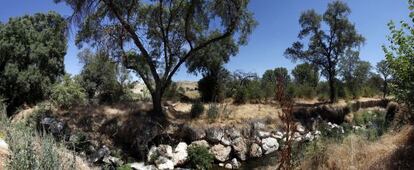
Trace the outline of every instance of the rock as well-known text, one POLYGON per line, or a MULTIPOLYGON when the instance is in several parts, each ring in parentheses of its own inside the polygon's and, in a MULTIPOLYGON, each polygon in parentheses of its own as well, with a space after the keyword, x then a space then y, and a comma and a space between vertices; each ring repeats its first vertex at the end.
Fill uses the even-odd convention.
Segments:
POLYGON ((228 163, 226 163, 224 167, 227 169, 233 169, 232 164, 228 163))
POLYGON ((186 125, 185 130, 188 134, 190 138, 191 141, 194 141, 202 139, 206 137, 206 133, 204 129, 200 128, 190 127, 192 126, 187 126, 186 125))
POLYGON ((308 141, 313 141, 314 140, 314 136, 310 133, 312 132, 309 132, 305 134, 304 139, 308 141))
POLYGON ((157 147, 156 146, 152 146, 148 152, 147 157, 147 162, 152 163, 154 163, 152 162, 156 160, 155 159, 159 156, 157 151, 157 147))
POLYGON ((301 125, 300 124, 296 126, 296 131, 302 134, 305 132, 305 128, 301 125))
POLYGON ((211 127, 213 128, 210 128, 206 130, 206 134, 207 140, 213 143, 217 143, 221 141, 224 135, 225 135, 223 129, 215 127, 211 127))
POLYGON ((172 159, 173 155, 172 147, 168 145, 160 145, 157 147, 157 151, 159 155, 170 159, 171 157, 172 159))
POLYGON ((200 141, 193 141, 189 146, 189 147, 198 146, 204 146, 208 148, 210 147, 209 143, 207 141, 203 140, 198 140, 200 141))
POLYGON ((227 137, 225 136, 224 135, 220 141, 223 145, 228 146, 231 144, 231 140, 227 137))
POLYGON ((241 165, 240 161, 239 163, 238 160, 235 158, 234 157, 231 161, 232 167, 234 169, 239 169, 241 165))
POLYGON ((219 163, 219 165, 218 163, 219 167, 224 167, 224 163, 219 163))
POLYGON ((223 144, 216 144, 218 145, 214 145, 211 149, 210 147, 210 152, 214 155, 215 159, 221 162, 224 162, 228 160, 229 159, 230 151, 231 153, 231 148, 230 146, 226 146, 228 147, 221 145, 223 144))
POLYGON ((183 164, 187 161, 188 155, 187 148, 187 144, 183 142, 180 142, 174 150, 172 159, 174 163, 174 166, 178 165, 182 165, 183 164))
POLYGON ((132 169, 137 170, 156 170, 157 168, 153 165, 146 165, 142 162, 135 162, 130 164, 129 164, 132 169))
POLYGON ((262 140, 262 147, 265 153, 265 154, 269 154, 277 150, 278 150, 279 146, 279 144, 275 138, 269 137, 270 138, 266 138, 262 140))
POLYGON ((154 163, 155 163, 156 167, 160 170, 172 170, 174 169, 174 165, 173 161, 166 157, 162 156, 161 156, 156 159, 154 163))
POLYGON ((231 127, 231 128, 226 129, 226 131, 225 131, 228 136, 229 136, 231 140, 235 139, 239 137, 242 137, 242 133, 237 129, 235 127, 231 127))
POLYGON ((271 136, 271 133, 270 132, 262 131, 256 131, 256 135, 261 138, 266 138, 271 136))
POLYGON ((3 139, 0 139, 0 155, 10 155, 10 151, 9 146, 3 139))
POLYGON ((277 139, 282 139, 283 137, 283 133, 279 131, 276 131, 273 135, 272 133, 272 137, 276 138, 277 139))
POLYGON ((250 151, 250 156, 253 157, 257 158, 262 156, 263 152, 262 154, 262 150, 261 148, 257 143, 253 143, 251 146, 250 151))
POLYGON ((117 158, 112 156, 108 156, 103 158, 103 162, 108 164, 115 165, 113 166, 117 167, 123 164, 123 161, 119 158, 117 158))
POLYGON ((108 157, 110 155, 110 151, 109 148, 104 145, 104 146, 94 153, 92 154, 91 158, 91 162, 96 163, 102 161, 104 157, 108 157))
POLYGON ((267 126, 263 123, 259 121, 254 121, 252 124, 252 128, 255 130, 264 130, 266 127, 267 126))
POLYGON ((241 137, 234 139, 231 146, 232 146, 233 150, 238 158, 243 161, 246 160, 247 146, 245 139, 241 137))
POLYGON ((70 132, 69 129, 65 123, 58 120, 52 117, 45 117, 41 119, 39 123, 39 129, 42 133, 43 130, 51 134, 58 139, 61 139, 68 140, 70 136, 70 132))

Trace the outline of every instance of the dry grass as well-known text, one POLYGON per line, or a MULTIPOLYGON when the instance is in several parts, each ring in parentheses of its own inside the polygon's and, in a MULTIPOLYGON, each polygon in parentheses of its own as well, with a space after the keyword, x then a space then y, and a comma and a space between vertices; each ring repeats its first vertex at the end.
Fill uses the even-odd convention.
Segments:
POLYGON ((384 135, 377 141, 373 142, 370 142, 357 135, 350 135, 344 139, 344 141, 340 144, 329 144, 324 154, 319 156, 323 156, 327 159, 323 162, 313 162, 309 160, 305 160, 301 165, 300 169, 309 169, 313 168, 317 165, 317 169, 388 169, 414 168, 410 165, 414 163, 412 159, 414 152, 408 153, 406 149, 411 147, 414 137, 413 132, 414 128, 410 126, 406 126, 397 132, 391 132, 384 135), (410 154, 410 156, 402 157, 399 155, 406 155, 410 154))

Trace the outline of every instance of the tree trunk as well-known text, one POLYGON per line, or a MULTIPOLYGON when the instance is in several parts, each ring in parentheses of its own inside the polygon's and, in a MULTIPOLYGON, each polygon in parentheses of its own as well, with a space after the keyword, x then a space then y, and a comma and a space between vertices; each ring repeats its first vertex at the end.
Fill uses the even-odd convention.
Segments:
POLYGON ((165 117, 162 105, 162 100, 163 92, 158 88, 156 88, 154 93, 151 93, 152 98, 152 102, 153 106, 151 116, 157 118, 165 118, 165 117))
POLYGON ((330 102, 333 103, 336 101, 335 86, 335 82, 334 73, 331 72, 333 71, 329 71, 329 78, 328 82, 329 80, 330 96, 330 102))
POLYGON ((388 87, 387 89, 388 84, 386 80, 384 80, 383 94, 383 98, 385 99, 386 98, 388 87))

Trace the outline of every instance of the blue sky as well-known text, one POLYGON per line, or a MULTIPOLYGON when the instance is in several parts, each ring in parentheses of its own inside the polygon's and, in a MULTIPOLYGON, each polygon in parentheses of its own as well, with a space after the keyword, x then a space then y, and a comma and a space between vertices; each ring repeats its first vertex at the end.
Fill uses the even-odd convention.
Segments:
MULTIPOLYGON (((248 45, 241 47, 238 55, 232 58, 226 66, 230 71, 240 70, 248 72, 255 72, 261 75, 265 70, 277 67, 285 67, 290 70, 298 63, 293 63, 284 57, 283 53, 293 42, 297 40, 297 35, 300 28, 298 21, 300 13, 308 9, 314 9, 321 13, 324 12, 330 0, 250 0, 249 9, 255 13, 255 17, 259 24, 250 37, 248 45)), ((370 61, 372 66, 385 57, 380 45, 387 43, 386 36, 389 32, 386 24, 391 20, 398 21, 408 19, 408 4, 406 0, 346 0, 347 3, 350 7, 352 11, 350 19, 356 26, 358 32, 363 35, 366 39, 365 45, 361 47, 361 53, 360 57, 364 60, 370 61)), ((52 0, 0 0, 0 20, 2 23, 7 22, 10 17, 22 16, 22 15, 53 10, 64 16, 70 16, 71 10, 63 4, 54 4, 52 0)), ((69 38, 67 55, 65 57, 65 68, 68 73, 75 74, 79 73, 81 66, 77 58, 77 54, 79 51, 73 42, 74 32, 72 32, 69 38)), ((196 80, 199 78, 186 73, 186 69, 183 66, 180 71, 174 78, 174 80, 196 80)))

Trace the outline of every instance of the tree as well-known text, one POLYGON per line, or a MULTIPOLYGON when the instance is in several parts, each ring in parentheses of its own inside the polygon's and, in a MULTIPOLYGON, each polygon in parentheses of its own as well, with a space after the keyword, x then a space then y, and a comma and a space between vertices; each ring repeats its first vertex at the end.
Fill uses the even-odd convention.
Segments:
POLYGON ((262 89, 264 92, 264 96, 267 98, 275 95, 276 91, 276 88, 280 80, 283 84, 284 89, 287 89, 287 85, 291 82, 290 77, 287 69, 282 67, 278 67, 273 70, 266 70, 262 77, 261 83, 262 89))
POLYGON ((340 56, 344 54, 346 50, 353 50, 358 47, 364 42, 364 38, 359 34, 357 32, 354 25, 347 18, 351 11, 349 7, 344 3, 340 1, 334 1, 328 5, 328 8, 323 15, 318 14, 315 10, 309 10, 302 13, 299 22, 302 28, 298 36, 301 41, 307 37, 308 37, 308 48, 304 50, 304 44, 298 41, 292 44, 292 46, 285 51, 285 56, 293 60, 293 61, 300 60, 311 63, 317 66, 321 69, 324 76, 328 79, 330 92, 330 101, 333 103, 336 99, 335 81, 337 73, 337 64, 340 56), (322 21, 327 24, 322 26, 322 21), (329 28, 327 32, 325 28, 329 28))
POLYGON ((31 16, 25 16, 16 18, 12 18, 6 23, 0 26, 0 93, 5 97, 5 101, 8 105, 7 110, 9 115, 13 112, 15 108, 25 103, 32 104, 45 99, 49 96, 51 87, 64 73, 64 56, 66 53, 67 44, 66 43, 66 30, 67 26, 65 20, 58 14, 54 12, 50 12, 46 14, 38 13, 31 16))
MULTIPOLYGON (((414 108, 414 42, 414 32, 412 31, 414 27, 407 23, 401 20, 401 25, 398 29, 395 24, 391 21, 388 25, 389 29, 391 33, 388 39, 390 43, 389 47, 383 46, 387 62, 391 71, 393 79, 392 83, 393 87, 392 89, 394 94, 398 100, 407 104, 411 110, 414 108)), ((409 0, 409 7, 410 13, 409 17, 414 20, 414 0, 409 0)))
POLYGON ((228 38, 221 40, 216 43, 209 46, 198 52, 197 57, 190 58, 186 63, 187 68, 189 73, 198 74, 202 74, 203 78, 198 81, 198 89, 201 95, 202 101, 220 101, 224 100, 225 96, 225 84, 230 75, 229 71, 226 70, 223 65, 229 62, 231 56, 235 56, 238 51, 238 45, 230 36, 228 38))
POLYGON ((319 79, 319 73, 318 68, 311 64, 307 63, 297 65, 292 71, 292 74, 294 78, 295 83, 302 85, 305 85, 315 87, 318 85, 319 79))
POLYGON ((383 98, 385 98, 388 93, 388 85, 389 77, 391 74, 392 73, 386 60, 381 60, 383 61, 378 62, 376 66, 378 73, 380 73, 383 79, 383 84, 382 88, 383 94, 383 98))
POLYGON ((115 0, 55 0, 55 2, 66 2, 73 10, 72 20, 78 25, 80 29, 77 35, 77 44, 88 43, 92 45, 108 45, 114 49, 115 56, 119 56, 126 67, 137 72, 145 83, 152 96, 153 108, 153 116, 164 118, 161 102, 165 91, 171 83, 172 78, 183 63, 197 54, 201 50, 229 37, 234 38, 238 44, 246 44, 247 36, 252 30, 255 24, 252 13, 247 8, 248 0, 227 0, 223 1, 215 0, 206 1, 190 0, 159 0, 149 1, 127 0, 123 1, 115 0))
POLYGON ((126 73, 121 72, 117 70, 120 69, 114 61, 108 56, 108 52, 102 50, 94 53, 88 49, 84 50, 77 55, 83 65, 84 64, 82 71, 79 75, 80 83, 87 93, 89 99, 98 98, 100 102, 113 102, 119 99, 123 92, 123 84, 126 80, 125 81, 127 75, 121 75, 126 73))

